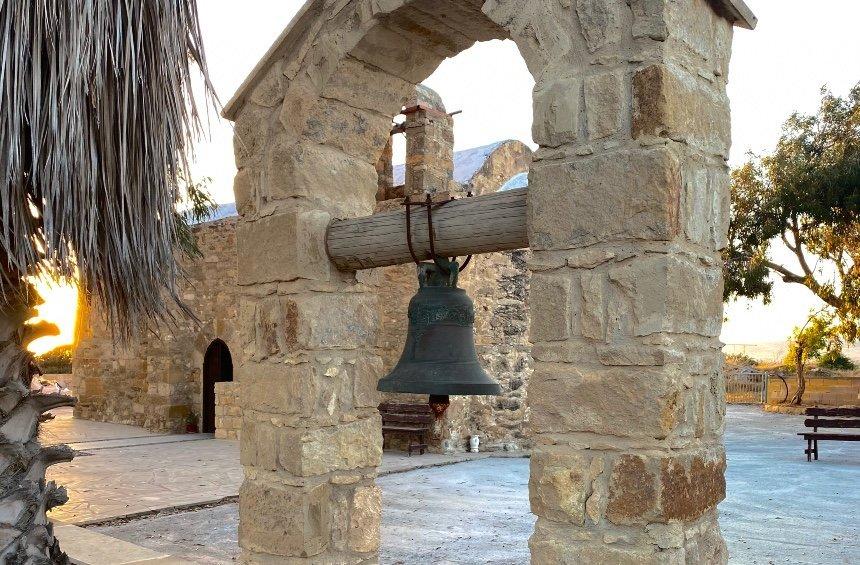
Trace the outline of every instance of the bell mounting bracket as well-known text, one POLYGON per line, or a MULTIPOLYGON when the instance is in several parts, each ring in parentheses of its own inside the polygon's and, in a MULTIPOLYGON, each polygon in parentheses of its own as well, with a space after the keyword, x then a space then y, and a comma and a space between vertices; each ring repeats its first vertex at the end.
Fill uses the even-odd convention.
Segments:
MULTIPOLYGON (((439 208, 450 202, 457 200, 452 196, 449 200, 433 203, 431 194, 428 193, 424 202, 413 202, 408 194, 403 201, 406 208, 406 238, 410 254, 417 265, 422 264, 415 252, 412 241, 411 218, 411 206, 418 206, 426 207, 427 212, 428 236, 431 256, 434 262, 440 271, 449 275, 451 270, 445 262, 441 261, 435 250, 434 233, 432 218, 432 212, 434 208, 439 208)), ((472 258, 470 254, 459 268, 459 272, 462 272, 469 264, 472 258)), ((451 257, 450 262, 452 263, 456 261, 456 257, 451 257)), ((468 191, 467 197, 473 197, 472 192, 468 191)))

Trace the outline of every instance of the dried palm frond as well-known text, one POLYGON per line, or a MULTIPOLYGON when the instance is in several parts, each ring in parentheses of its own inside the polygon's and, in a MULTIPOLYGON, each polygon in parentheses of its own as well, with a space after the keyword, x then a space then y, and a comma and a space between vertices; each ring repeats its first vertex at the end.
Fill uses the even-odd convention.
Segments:
POLYGON ((40 265, 66 277, 77 273, 82 291, 97 298, 116 327, 123 331, 166 315, 165 293, 178 301, 174 285, 178 270, 175 254, 182 235, 182 216, 175 211, 186 189, 182 172, 188 170, 192 141, 203 131, 191 84, 200 71, 209 101, 215 101, 208 80, 195 0, 0 0, 0 261, 7 280, 0 282, 3 291, 19 285, 10 284, 15 277, 34 274, 40 265))

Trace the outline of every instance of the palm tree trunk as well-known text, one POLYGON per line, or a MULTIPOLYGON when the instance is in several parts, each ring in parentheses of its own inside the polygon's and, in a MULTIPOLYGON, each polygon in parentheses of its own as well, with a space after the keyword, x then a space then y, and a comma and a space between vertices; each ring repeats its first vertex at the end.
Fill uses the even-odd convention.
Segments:
POLYGON ((31 390, 30 382, 34 367, 32 355, 26 350, 27 344, 38 337, 52 333, 50 324, 26 326, 25 321, 33 315, 31 306, 37 294, 32 287, 26 288, 22 282, 19 289, 5 288, 6 296, 0 298, 0 562, 33 564, 68 563, 68 557, 61 551, 45 512, 68 501, 65 489, 45 480, 45 471, 48 466, 61 461, 71 461, 74 452, 66 445, 42 447, 38 440, 39 417, 46 411, 57 407, 74 405, 77 399, 59 394, 45 394, 37 390, 31 390))

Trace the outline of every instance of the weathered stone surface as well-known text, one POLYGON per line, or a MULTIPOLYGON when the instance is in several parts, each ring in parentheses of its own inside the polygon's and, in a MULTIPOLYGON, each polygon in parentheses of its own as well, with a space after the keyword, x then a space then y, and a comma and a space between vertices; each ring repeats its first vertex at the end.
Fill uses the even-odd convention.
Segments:
POLYGON ((385 115, 397 115, 414 91, 414 84, 353 57, 347 57, 341 61, 337 70, 326 84, 322 93, 324 97, 337 99, 355 108, 370 110, 385 115))
POLYGON ((687 333, 715 337, 720 333, 722 318, 722 272, 718 264, 705 264, 673 255, 658 255, 627 262, 624 266, 609 271, 609 277, 626 295, 630 310, 633 335, 644 336, 659 332, 687 333))
POLYGON ((620 44, 623 31, 621 14, 623 2, 616 0, 575 0, 576 14, 588 47, 589 51, 593 53, 606 46, 620 44))
POLYGON ((279 437, 279 465, 293 474, 304 477, 325 474, 331 471, 375 467, 381 463, 382 449, 381 422, 378 415, 354 422, 315 429, 284 430, 279 437))
MULTIPOLYGON (((391 124, 391 118, 371 111, 354 108, 340 101, 321 98, 307 113, 307 117, 301 125, 300 133, 306 140, 336 148, 371 165, 373 165, 388 141, 391 124)), ((286 104, 280 118, 282 122, 293 121, 289 116, 285 116, 288 112, 286 104)))
POLYGON ((583 455, 570 452, 563 452, 540 449, 533 452, 531 460, 529 488, 532 512, 555 521, 572 523, 582 525, 585 519, 585 504, 590 491, 592 478, 589 472, 589 460, 583 455))
POLYGON ((691 241, 714 251, 722 250, 727 244, 727 235, 730 212, 730 178, 726 165, 708 167, 698 162, 693 161, 688 163, 684 175, 684 190, 682 200, 682 223, 685 235, 691 241))
POLYGON ((619 131, 624 113, 625 96, 623 79, 619 72, 608 72, 586 77, 584 81, 584 88, 586 115, 589 139, 594 140, 602 139, 611 136, 619 131))
POLYGON ((576 77, 560 77, 549 82, 534 93, 534 116, 532 132, 533 139, 542 146, 555 147, 578 140, 580 136, 580 116, 582 80, 576 77))
POLYGON ((665 137, 684 142, 718 156, 727 157, 731 139, 729 104, 725 93, 717 90, 703 79, 674 66, 666 65, 652 65, 637 72, 633 77, 633 113, 631 127, 632 136, 636 139, 648 136, 665 137))
POLYGON ((660 501, 663 520, 691 520, 699 517, 713 508, 725 498, 725 457, 721 450, 715 454, 709 452, 665 458, 660 461, 660 501))
POLYGON ((657 148, 614 153, 561 163, 544 163, 534 166, 529 194, 529 239, 533 249, 562 249, 585 246, 598 242, 629 239, 668 240, 678 233, 678 211, 681 188, 680 165, 678 159, 668 148, 657 148))
POLYGON ((283 66, 282 61, 275 61, 270 66, 265 75, 253 89, 250 99, 253 103, 263 107, 271 108, 279 105, 283 99, 285 91, 287 87, 288 81, 283 72, 283 66))
POLYGON ((240 222, 237 229, 239 285, 246 285, 302 279, 329 281, 331 267, 326 254, 324 242, 325 231, 331 218, 328 213, 318 210, 307 210, 294 209, 262 218, 253 222, 240 222))
POLYGON ((641 523, 653 515, 657 506, 657 476, 647 468, 647 459, 641 456, 631 455, 622 455, 615 460, 610 477, 609 488, 609 500, 606 510, 606 517, 613 523, 620 524, 641 523))
POLYGON ((391 29, 385 25, 377 25, 372 28, 361 40, 350 53, 352 57, 370 64, 412 84, 417 84, 430 75, 446 56, 429 50, 415 49, 409 39, 391 29))
POLYGON ((335 204, 335 210, 346 208, 351 216, 371 212, 372 196, 375 192, 377 179, 375 167, 366 162, 347 155, 341 150, 322 145, 307 143, 298 143, 290 136, 283 134, 274 139, 265 159, 265 175, 261 194, 268 200, 281 200, 300 197, 316 202, 335 204))
POLYGON ((536 342, 545 341, 555 341, 568 339, 571 334, 571 311, 572 303, 571 282, 569 278, 561 276, 534 273, 530 285, 530 298, 529 305, 535 321, 532 323, 530 333, 532 341, 536 342))
POLYGON ((529 397, 532 410, 530 426, 545 433, 586 432, 610 436, 641 438, 665 438, 684 417, 683 408, 679 403, 678 379, 670 370, 650 367, 609 367, 598 369, 577 368, 571 365, 537 363, 530 382, 529 397), (570 406, 576 406, 576 410, 570 410, 570 406))
POLYGON ((581 305, 581 332, 584 337, 600 340, 605 339, 606 331, 606 303, 605 296, 606 277, 603 273, 582 272, 581 277, 582 300, 581 305))
POLYGON ((246 480, 240 491, 239 511, 240 515, 239 538, 243 548, 267 554, 286 557, 308 557, 320 554, 328 546, 331 527, 331 511, 329 506, 330 488, 327 483, 306 487, 294 487, 246 480))
POLYGON ((377 551, 379 547, 380 533, 380 523, 379 519, 382 509, 382 493, 378 486, 373 485, 357 488, 353 497, 353 503, 350 515, 349 534, 349 546, 352 550, 364 553, 377 551))

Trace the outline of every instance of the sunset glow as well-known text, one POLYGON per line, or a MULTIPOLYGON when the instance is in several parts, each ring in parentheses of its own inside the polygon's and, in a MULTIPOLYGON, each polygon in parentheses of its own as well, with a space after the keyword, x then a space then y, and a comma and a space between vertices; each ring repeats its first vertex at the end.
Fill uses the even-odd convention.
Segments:
POLYGON ((45 353, 59 346, 72 344, 74 340, 75 327, 78 308, 78 288, 73 282, 66 279, 55 280, 50 277, 45 275, 38 277, 31 277, 30 282, 34 285, 44 303, 37 306, 38 315, 27 322, 34 323, 44 320, 56 324, 60 330, 60 335, 45 336, 35 340, 29 344, 28 349, 38 355, 45 353))

